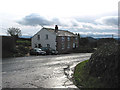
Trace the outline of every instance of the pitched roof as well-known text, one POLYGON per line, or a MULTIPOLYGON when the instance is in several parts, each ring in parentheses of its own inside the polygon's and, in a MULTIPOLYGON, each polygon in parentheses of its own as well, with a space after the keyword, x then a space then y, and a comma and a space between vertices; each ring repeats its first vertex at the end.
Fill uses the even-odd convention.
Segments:
POLYGON ((55 29, 49 28, 42 28, 47 30, 48 30, 48 31, 56 34, 58 36, 75 36, 77 35, 69 31, 65 30, 59 30, 57 31, 59 32, 55 33, 55 29))

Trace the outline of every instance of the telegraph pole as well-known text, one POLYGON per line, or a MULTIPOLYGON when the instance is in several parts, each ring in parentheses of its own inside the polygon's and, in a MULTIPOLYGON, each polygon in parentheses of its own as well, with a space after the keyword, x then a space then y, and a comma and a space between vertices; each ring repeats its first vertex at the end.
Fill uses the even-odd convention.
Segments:
POLYGON ((113 33, 112 35, 112 39, 114 37, 113 33))

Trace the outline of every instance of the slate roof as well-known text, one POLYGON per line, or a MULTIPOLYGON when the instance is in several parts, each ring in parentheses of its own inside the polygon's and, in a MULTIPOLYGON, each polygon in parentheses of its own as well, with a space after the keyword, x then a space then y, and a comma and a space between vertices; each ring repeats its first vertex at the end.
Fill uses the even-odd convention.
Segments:
POLYGON ((59 32, 55 33, 55 29, 49 28, 42 28, 48 30, 50 32, 54 33, 58 36, 77 36, 77 35, 69 31, 65 30, 59 30, 57 31, 59 32))

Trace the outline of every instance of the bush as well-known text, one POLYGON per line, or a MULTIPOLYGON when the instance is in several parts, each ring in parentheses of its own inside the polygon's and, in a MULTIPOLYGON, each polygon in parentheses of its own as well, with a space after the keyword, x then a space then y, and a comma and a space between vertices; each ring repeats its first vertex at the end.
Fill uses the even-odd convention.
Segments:
POLYGON ((79 50, 80 52, 85 53, 90 53, 94 52, 94 49, 88 46, 89 47, 85 46, 87 47, 80 47, 79 50))
POLYGON ((27 40, 17 40, 16 43, 18 45, 31 46, 31 42, 27 40))
POLYGON ((104 43, 116 42, 118 41, 113 38, 102 38, 98 40, 97 41, 97 47, 101 47, 99 46, 106 44, 104 43))
POLYGON ((90 71, 89 70, 89 74, 95 77, 98 77, 102 82, 106 84, 106 87, 114 88, 118 87, 118 71, 119 73, 118 68, 118 58, 120 58, 120 47, 117 42, 108 42, 110 43, 106 43, 97 49, 98 50, 94 52, 94 55, 93 53, 87 65, 87 69, 88 67, 90 71))
POLYGON ((80 46, 79 48, 75 48, 77 49, 73 52, 78 53, 92 53, 96 50, 95 49, 89 46, 80 46))
POLYGON ((29 47, 26 47, 22 45, 20 45, 15 48, 13 53, 15 54, 13 56, 17 57, 21 56, 25 56, 25 53, 26 55, 29 51, 29 47))

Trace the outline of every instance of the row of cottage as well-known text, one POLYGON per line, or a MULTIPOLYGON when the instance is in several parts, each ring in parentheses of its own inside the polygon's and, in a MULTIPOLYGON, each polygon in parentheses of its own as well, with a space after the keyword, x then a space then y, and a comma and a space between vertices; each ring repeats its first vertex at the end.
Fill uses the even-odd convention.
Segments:
POLYGON ((32 37, 32 48, 39 47, 37 48, 44 47, 51 47, 51 48, 56 50, 60 53, 66 53, 66 52, 75 50, 75 48, 77 48, 79 44, 78 41, 78 36, 75 34, 69 31, 63 30, 59 30, 57 25, 55 25, 55 29, 48 28, 44 28, 44 27, 32 37))

